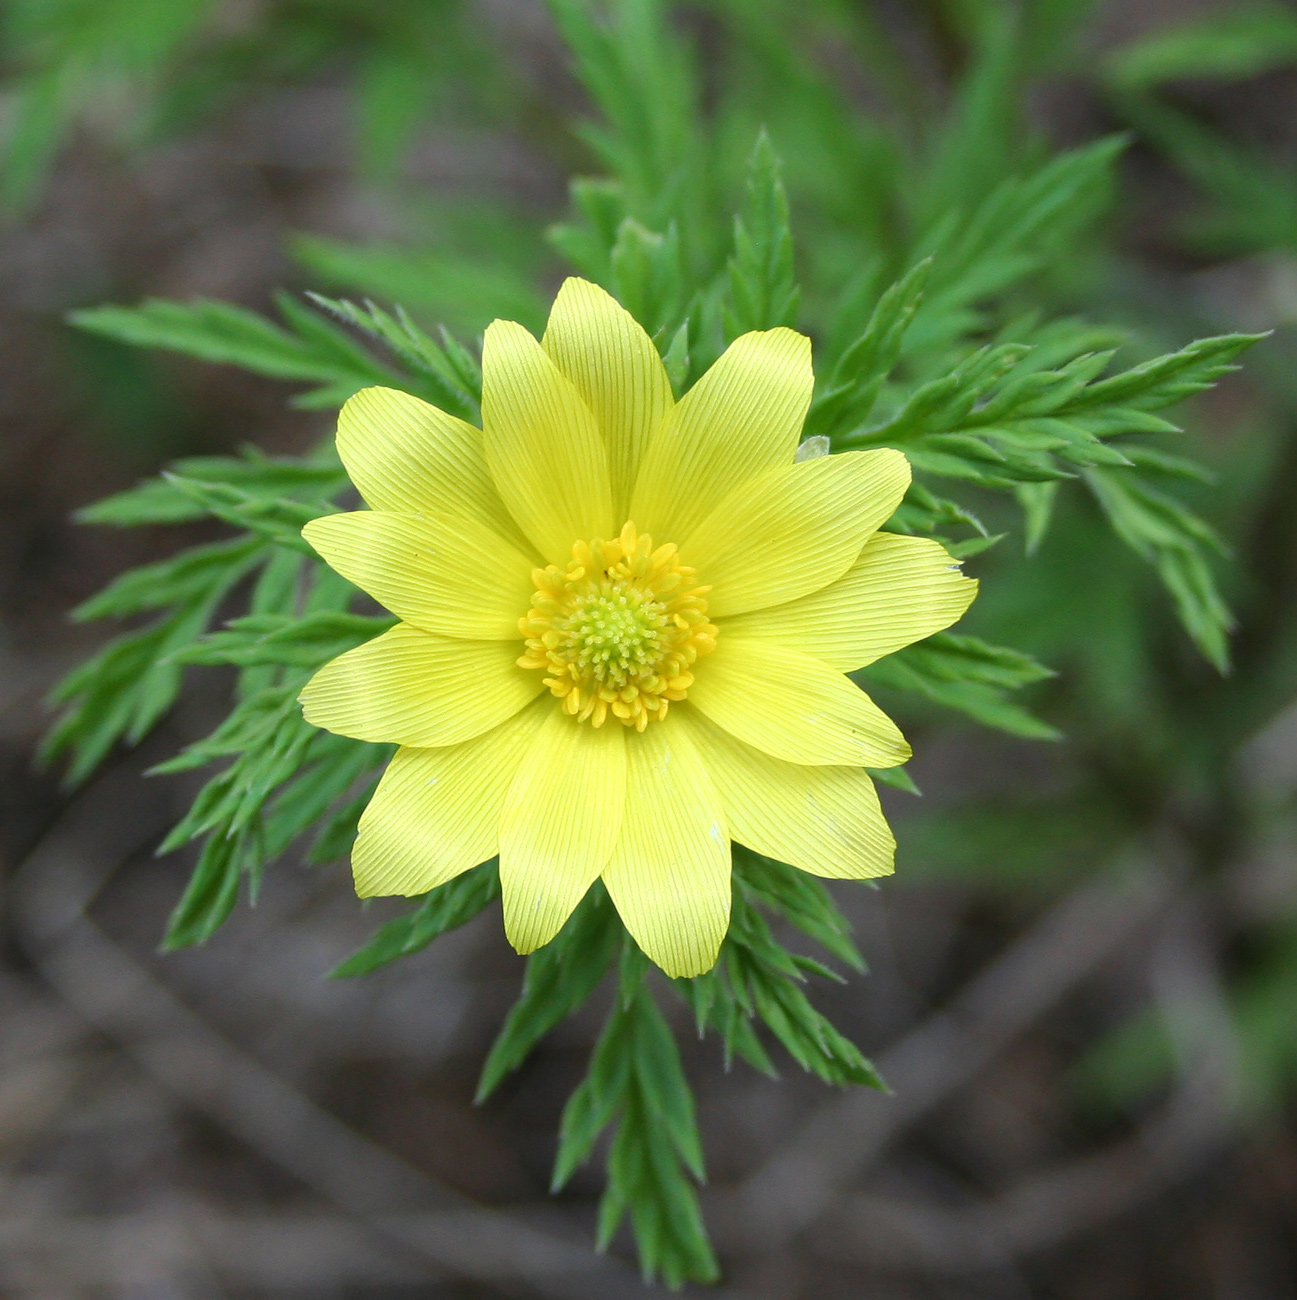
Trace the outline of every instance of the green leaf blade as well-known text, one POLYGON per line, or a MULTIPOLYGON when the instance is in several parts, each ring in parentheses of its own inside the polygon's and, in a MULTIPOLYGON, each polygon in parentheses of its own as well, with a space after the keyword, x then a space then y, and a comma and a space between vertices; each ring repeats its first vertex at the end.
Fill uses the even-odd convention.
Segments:
POLYGON ((379 928, 367 943, 329 973, 332 978, 350 978, 371 973, 400 958, 424 949, 442 934, 466 924, 499 896, 499 878, 496 860, 492 859, 457 877, 427 894, 416 908, 379 928))

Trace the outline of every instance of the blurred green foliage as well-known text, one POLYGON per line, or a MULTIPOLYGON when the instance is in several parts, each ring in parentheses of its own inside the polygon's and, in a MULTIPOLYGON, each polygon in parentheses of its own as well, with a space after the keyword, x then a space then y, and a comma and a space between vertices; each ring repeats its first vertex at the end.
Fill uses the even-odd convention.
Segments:
POLYGON ((306 84, 326 75, 345 75, 355 90, 356 163, 372 176, 390 176, 425 118, 452 103, 490 109, 506 92, 507 82, 490 75, 496 65, 475 18, 462 0, 391 0, 379 7, 357 0, 273 0, 265 4, 231 4, 213 0, 13 0, 2 9, 0 32, 11 102, 0 194, 10 207, 22 210, 35 201, 61 146, 78 126, 90 121, 128 147, 138 147, 185 130, 223 110, 262 99, 281 87, 306 84))
MULTIPOLYGON (((1256 337, 1203 302, 1170 293, 1125 251, 1120 155, 1131 139, 1181 174, 1195 204, 1168 236, 1185 259, 1282 258, 1297 238, 1297 184, 1277 148, 1235 135, 1196 109, 1184 88, 1274 74, 1297 65, 1297 19, 1283 6, 1236 7, 1095 57, 1086 36, 1093 0, 933 0, 906 12, 837 0, 717 0, 674 7, 657 0, 551 0, 550 11, 586 100, 575 144, 549 128, 557 109, 469 4, 412 0, 376 7, 345 0, 271 1, 238 18, 204 0, 21 0, 6 11, 3 51, 17 90, 3 178, 10 206, 30 205, 60 144, 89 106, 109 102, 117 137, 133 149, 284 85, 345 77, 355 89, 356 168, 390 187, 416 134, 452 119, 523 132, 561 168, 585 149, 566 217, 390 192, 413 216, 436 212, 436 239, 359 247, 302 234, 293 247, 311 282, 352 297, 279 298, 280 320, 213 301, 88 308, 75 321, 99 335, 249 369, 303 386, 296 403, 330 408, 367 383, 391 384, 475 419, 479 378, 472 349, 440 325, 471 335, 495 314, 540 324, 547 279, 563 264, 607 286, 654 334, 678 390, 694 380, 738 332, 787 322, 814 335, 818 389, 806 431, 835 447, 902 446, 917 478, 891 528, 937 535, 986 579, 968 625, 871 666, 859 679, 912 725, 958 713, 1021 739, 1067 738, 1051 785, 943 803, 906 823, 901 868, 1044 896, 1127 852, 1176 844, 1183 869, 1224 900, 1229 873, 1293 831, 1293 791, 1258 793, 1239 755, 1291 701, 1297 687, 1297 398, 1286 336, 1259 350, 1247 402, 1195 408, 1188 436, 1162 412, 1216 382, 1256 337), (1089 78, 1117 133, 1060 153, 1028 112, 1034 87, 1059 74, 1089 78)), ((149 616, 66 681, 49 753, 70 752, 72 778, 84 778, 118 740, 136 741, 174 701, 185 663, 233 663, 240 678, 231 719, 168 767, 230 759, 167 843, 203 840, 202 858, 167 936, 172 947, 207 939, 270 860, 310 831, 319 861, 344 853, 384 750, 310 731, 292 703, 310 668, 378 629, 348 610, 352 590, 303 552, 295 531, 343 489, 340 467, 326 450, 302 461, 202 457, 84 512, 96 524, 175 522, 215 514, 239 536, 123 578, 78 615, 149 616), (247 590, 247 615, 211 632, 218 605, 247 590)), ((609 1124, 616 1126, 599 1237, 631 1213, 645 1269, 675 1283, 716 1273, 690 1186, 703 1173, 689 1097, 658 1012, 596 889, 553 946, 530 958, 523 995, 483 1073, 483 1096, 619 961, 620 989, 589 1074, 565 1114, 557 1187, 609 1124)), ((760 1070, 775 1068, 758 1028, 827 1081, 877 1083, 870 1067, 804 999, 803 980, 828 969, 773 942, 761 910, 789 920, 840 962, 859 964, 836 910, 816 883, 740 852, 734 927, 718 970, 682 989, 700 1024, 760 1070)), ((1238 953, 1230 991, 1257 1105, 1285 1095, 1297 1064, 1297 1015, 1291 995, 1297 920, 1226 915, 1238 953)), ((1078 1096, 1130 1108, 1162 1084, 1171 1059, 1155 1017, 1134 996, 1077 1074, 1078 1096)), ((486 863, 382 930, 337 972, 354 975, 416 950, 492 901, 494 869, 486 863)))

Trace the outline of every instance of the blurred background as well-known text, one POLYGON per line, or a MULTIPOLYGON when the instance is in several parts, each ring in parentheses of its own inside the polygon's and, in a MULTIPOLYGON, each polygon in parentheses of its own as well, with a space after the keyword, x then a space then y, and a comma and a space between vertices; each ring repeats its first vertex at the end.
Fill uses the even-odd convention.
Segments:
MULTIPOLYGON (((284 862, 207 947, 159 957, 158 940, 191 862, 152 854, 197 783, 141 774, 221 718, 221 674, 193 674, 178 710, 74 793, 33 764, 48 689, 106 635, 66 614, 117 572, 212 535, 197 527, 121 531, 72 525, 72 511, 183 456, 257 445, 301 453, 329 433, 329 414, 288 406, 294 389, 276 378, 130 347, 71 327, 68 312, 107 302, 211 296, 268 312, 278 288, 364 294, 473 336, 495 315, 537 326, 565 265, 543 234, 568 211, 568 178, 599 169, 574 123, 591 110, 550 12, 519 0, 7 0, 0 35, 3 220, 0 226, 0 857, 6 879, 0 1012, 0 1293, 17 1297, 606 1297, 637 1292, 623 1241, 606 1263, 587 1255, 598 1174, 546 1198, 557 1119, 597 1031, 597 1017, 578 1015, 484 1108, 471 1105, 477 1070, 521 977, 492 911, 419 955, 358 981, 323 978, 393 908, 356 905, 345 870, 284 862), (485 1225, 508 1210, 512 1252, 485 1225)), ((1013 76, 985 80, 984 116, 1004 118, 1002 174, 1040 151, 1130 132, 1109 204, 1042 274, 1033 305, 1117 323, 1148 350, 1234 329, 1275 331, 1221 387, 1178 415, 1215 482, 1190 491, 1233 548, 1221 575, 1238 618, 1232 674, 1222 677, 1195 652, 1145 569, 1079 504, 1063 503, 1054 533, 1030 559, 1013 538, 976 562, 984 588, 971 622, 1057 669, 1030 702, 1066 739, 1031 741, 902 709, 923 799, 885 790, 902 847, 897 876, 877 891, 835 887, 872 971, 817 996, 820 1006, 879 1063, 894 1095, 833 1093, 789 1066, 781 1083, 722 1065, 713 1043, 687 1045, 712 1180, 703 1197, 732 1296, 1278 1300, 1297 1294, 1297 251, 1297 8, 1183 0, 1032 0, 1016 13, 1013 76)), ((783 155, 810 301, 862 229, 883 241, 923 141, 980 65, 981 34, 1003 7, 978 0, 698 0, 670 19, 697 52, 705 102, 736 173, 762 119, 783 155)))

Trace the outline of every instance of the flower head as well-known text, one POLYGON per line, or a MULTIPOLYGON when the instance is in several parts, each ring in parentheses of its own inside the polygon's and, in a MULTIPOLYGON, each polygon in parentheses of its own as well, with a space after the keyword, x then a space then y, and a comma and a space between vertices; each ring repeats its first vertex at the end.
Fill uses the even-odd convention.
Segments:
POLYGON ((362 819, 352 861, 359 894, 421 894, 498 853, 507 936, 524 953, 550 941, 593 882, 601 876, 629 932, 670 976, 693 976, 712 966, 729 923, 731 839, 819 876, 861 879, 891 872, 894 845, 865 767, 891 767, 910 756, 899 730, 845 674, 951 624, 964 612, 977 587, 935 541, 880 532, 910 482, 903 454, 886 448, 794 461, 812 386, 809 339, 783 328, 741 336, 678 403, 650 338, 597 286, 570 278, 557 296, 542 343, 511 321, 489 327, 483 349, 483 431, 401 392, 373 387, 354 396, 339 417, 338 451, 370 510, 318 518, 303 531, 318 553, 402 620, 386 633, 324 666, 301 695, 307 720, 340 734, 401 745, 362 819))

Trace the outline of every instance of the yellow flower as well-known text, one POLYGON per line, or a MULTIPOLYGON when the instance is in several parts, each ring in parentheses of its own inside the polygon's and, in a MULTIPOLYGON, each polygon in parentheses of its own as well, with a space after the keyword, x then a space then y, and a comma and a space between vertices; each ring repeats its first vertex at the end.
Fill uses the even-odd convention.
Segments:
POLYGON ((541 344, 517 323, 496 320, 484 335, 482 431, 401 392, 372 387, 350 399, 339 418, 338 452, 370 510, 318 518, 303 533, 327 562, 399 616, 393 629, 324 666, 301 695, 308 721, 342 735, 401 745, 362 819, 352 861, 359 895, 422 894, 498 853, 507 937, 524 954, 550 941, 597 878, 602 878, 630 934, 668 975, 693 976, 713 966, 730 917, 730 839, 819 876, 862 879, 891 872, 894 843, 865 770, 903 763, 911 752, 893 722, 844 674, 955 622, 977 590, 935 541, 879 532, 909 484, 908 462, 894 449, 858 451, 794 462, 813 383, 809 340, 785 327, 741 336, 677 404, 652 340, 612 298, 591 283, 569 278, 556 299, 541 344))

